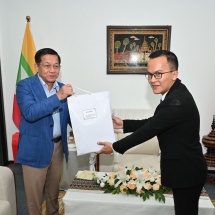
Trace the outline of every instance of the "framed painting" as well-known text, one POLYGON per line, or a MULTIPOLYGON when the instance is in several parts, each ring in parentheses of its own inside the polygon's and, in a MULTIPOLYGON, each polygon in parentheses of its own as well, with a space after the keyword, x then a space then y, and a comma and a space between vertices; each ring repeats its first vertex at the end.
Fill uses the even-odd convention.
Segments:
POLYGON ((171 26, 107 26, 107 74, 145 74, 147 66, 148 58, 151 53, 157 50, 170 50, 171 26))

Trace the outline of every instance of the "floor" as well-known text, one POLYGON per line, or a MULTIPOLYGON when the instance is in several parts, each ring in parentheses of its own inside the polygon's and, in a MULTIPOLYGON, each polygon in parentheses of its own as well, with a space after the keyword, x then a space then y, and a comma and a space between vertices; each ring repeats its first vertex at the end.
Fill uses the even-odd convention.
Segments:
MULTIPOLYGON (((16 185, 17 203, 17 208, 18 210, 17 215, 25 215, 29 214, 27 212, 26 201, 24 189, 23 178, 21 165, 17 164, 11 164, 8 166, 12 169, 13 169, 15 176, 16 185)), ((212 200, 215 200, 215 187, 213 184, 207 183, 205 184, 205 188, 209 196, 212 200)), ((212 174, 211 172, 210 174, 212 174)))
POLYGON ((13 171, 15 176, 16 189, 17 205, 17 215, 28 215, 26 204, 26 199, 24 190, 23 177, 21 165, 17 164, 10 164, 9 167, 14 170, 13 171))

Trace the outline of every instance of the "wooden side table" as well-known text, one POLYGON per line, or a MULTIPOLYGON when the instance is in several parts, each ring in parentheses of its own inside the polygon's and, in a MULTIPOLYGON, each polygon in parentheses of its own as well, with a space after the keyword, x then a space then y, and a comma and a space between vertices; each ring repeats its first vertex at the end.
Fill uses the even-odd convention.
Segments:
POLYGON ((99 172, 100 158, 98 153, 96 156, 96 162, 95 167, 97 172, 99 172))

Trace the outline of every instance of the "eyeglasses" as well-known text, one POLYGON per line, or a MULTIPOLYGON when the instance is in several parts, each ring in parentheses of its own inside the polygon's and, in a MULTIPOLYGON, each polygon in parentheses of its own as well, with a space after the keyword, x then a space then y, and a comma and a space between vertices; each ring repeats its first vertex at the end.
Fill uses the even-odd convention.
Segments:
POLYGON ((170 73, 176 70, 171 70, 173 71, 163 72, 158 71, 154 73, 147 72, 145 75, 146 79, 151 80, 153 76, 155 79, 161 79, 163 74, 170 73))
POLYGON ((54 70, 59 70, 60 69, 60 65, 53 65, 53 66, 49 64, 44 64, 46 65, 39 64, 42 66, 47 70, 51 69, 52 66, 54 70))

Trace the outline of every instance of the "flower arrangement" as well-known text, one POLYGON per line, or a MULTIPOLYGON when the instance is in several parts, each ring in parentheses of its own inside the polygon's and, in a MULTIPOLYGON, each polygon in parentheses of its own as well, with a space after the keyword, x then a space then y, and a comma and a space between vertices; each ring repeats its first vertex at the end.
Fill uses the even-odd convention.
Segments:
POLYGON ((105 173, 105 175, 101 177, 95 174, 94 176, 94 180, 95 178, 97 184, 99 184, 101 188, 105 190, 105 193, 119 194, 120 193, 129 195, 133 195, 142 197, 143 201, 149 199, 151 195, 152 196, 154 195, 156 200, 161 201, 165 203, 165 198, 164 193, 167 193, 171 191, 171 189, 162 185, 161 184, 161 178, 159 174, 151 168, 147 169, 140 168, 138 167, 133 166, 131 167, 126 167, 118 172, 114 173, 115 172, 105 173))

